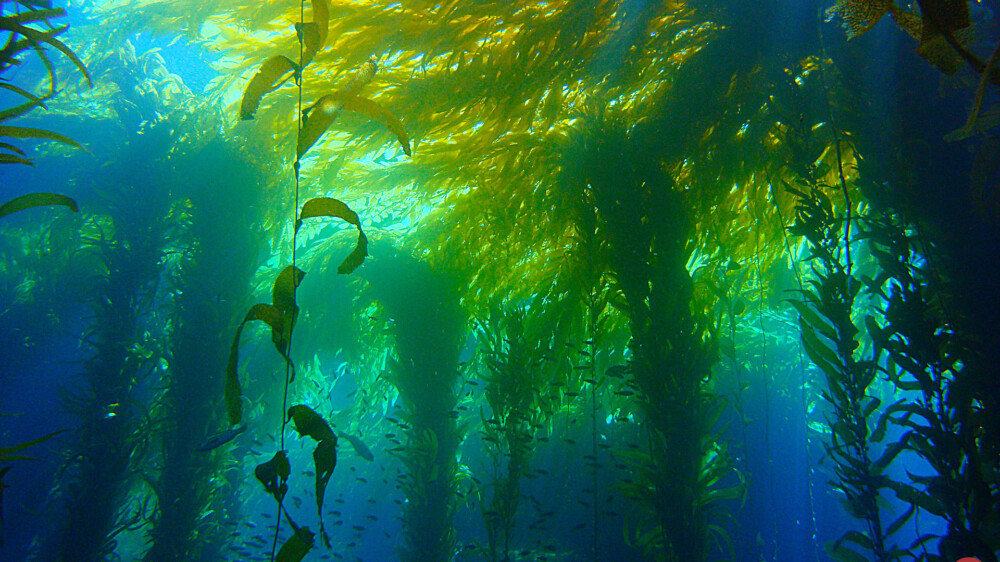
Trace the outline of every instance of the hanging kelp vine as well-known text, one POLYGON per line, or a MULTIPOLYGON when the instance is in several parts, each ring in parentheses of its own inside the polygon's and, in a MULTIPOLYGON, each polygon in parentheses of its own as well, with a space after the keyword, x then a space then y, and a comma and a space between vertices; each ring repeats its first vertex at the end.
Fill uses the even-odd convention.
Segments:
POLYGON ((295 376, 294 364, 290 356, 293 329, 297 318, 296 289, 306 274, 296 266, 297 234, 304 219, 318 217, 339 218, 356 227, 359 233, 356 247, 338 268, 338 273, 349 274, 364 262, 368 243, 357 214, 341 201, 327 197, 312 198, 299 208, 301 159, 323 135, 343 109, 360 112, 384 123, 398 138, 406 154, 410 154, 409 139, 399 120, 375 102, 358 96, 360 90, 371 81, 378 69, 374 58, 361 66, 352 81, 339 91, 323 96, 306 110, 302 108, 303 71, 327 41, 330 8, 326 0, 312 0, 312 21, 306 23, 304 2, 300 2, 300 18, 295 27, 299 48, 298 64, 286 56, 278 55, 266 60, 246 86, 240 108, 240 119, 252 120, 264 95, 277 89, 292 78, 298 89, 298 129, 294 165, 295 188, 293 208, 296 212, 291 245, 292 264, 284 268, 274 281, 271 304, 259 303, 251 307, 238 327, 232 343, 225 381, 225 404, 230 423, 236 427, 242 422, 243 400, 238 374, 238 355, 242 331, 248 322, 262 321, 270 328, 272 343, 285 362, 280 449, 272 458, 255 469, 255 476, 279 505, 270 559, 274 559, 282 515, 295 532, 277 553, 277 560, 293 562, 301 560, 313 546, 315 534, 307 527, 297 525, 283 506, 291 469, 285 446, 284 430, 290 420, 301 436, 308 436, 318 441, 314 453, 316 502, 322 540, 328 549, 331 544, 323 526, 322 511, 326 485, 336 465, 337 438, 323 418, 305 405, 287 406, 288 389, 295 376))

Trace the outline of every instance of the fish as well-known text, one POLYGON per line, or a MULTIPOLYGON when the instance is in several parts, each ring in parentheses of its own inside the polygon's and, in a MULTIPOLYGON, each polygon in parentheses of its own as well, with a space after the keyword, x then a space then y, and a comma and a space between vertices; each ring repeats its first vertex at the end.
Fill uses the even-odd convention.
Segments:
POLYGON ((374 455, 366 445, 357 437, 343 432, 339 432, 339 436, 347 440, 351 445, 357 454, 366 461, 371 462, 374 460, 374 455))
POLYGON ((247 424, 242 424, 214 434, 210 436, 197 447, 195 451, 202 452, 206 452, 217 448, 231 441, 240 434, 247 430, 247 424))

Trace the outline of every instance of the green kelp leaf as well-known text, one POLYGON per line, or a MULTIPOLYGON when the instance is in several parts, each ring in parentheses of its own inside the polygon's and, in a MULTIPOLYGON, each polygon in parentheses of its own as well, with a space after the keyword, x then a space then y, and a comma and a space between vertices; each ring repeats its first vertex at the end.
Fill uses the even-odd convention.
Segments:
POLYGON ((45 108, 43 102, 46 97, 38 97, 27 91, 15 85, 2 82, 0 82, 0 89, 4 89, 15 93, 33 101, 38 102, 41 107, 45 108))
POLYGON ((9 108, 0 112, 0 122, 6 121, 18 117, 27 113, 36 107, 44 107, 44 101, 52 97, 55 94, 51 94, 40 98, 35 98, 20 105, 9 108))
POLYGON ((336 442, 336 437, 327 422, 318 414, 306 405, 295 405, 288 409, 288 418, 292 420, 296 430, 300 436, 308 436, 318 441, 331 440, 336 442))
POLYGON ((275 558, 276 562, 300 562, 312 548, 314 544, 315 534, 310 531, 308 527, 295 528, 295 533, 282 546, 279 550, 275 558))
POLYGON ((26 153, 17 147, 8 143, 0 142, 0 149, 7 150, 15 153, 23 157, 26 157, 26 153))
POLYGON ((239 344, 242 331, 245 325, 249 322, 258 320, 264 322, 270 326, 273 334, 276 328, 280 331, 282 324, 282 316, 278 309, 271 305, 259 303, 251 307, 238 327, 233 340, 227 366, 225 389, 225 400, 228 418, 231 425, 238 425, 242 420, 242 393, 238 378, 239 344))
POLYGON ((336 466, 337 460, 336 446, 337 442, 336 438, 332 440, 324 440, 319 442, 313 453, 315 478, 315 494, 321 534, 325 546, 329 549, 330 543, 323 521, 322 511, 326 488, 336 466))
POLYGON ((60 205, 67 206, 72 212, 77 212, 78 208, 76 203, 73 199, 63 195, 52 193, 30 193, 10 200, 0 206, 0 218, 29 208, 41 206, 60 205))
POLYGON ((37 138, 56 141, 66 144, 85 151, 90 152, 76 141, 61 134, 41 129, 25 127, 19 127, 4 125, 0 125, 0 137, 17 138, 37 138))
POLYGON ((339 218, 355 226, 359 232, 357 244, 352 252, 341 264, 338 268, 338 274, 349 274, 362 264, 367 254, 367 238, 362 229, 358 215, 344 203, 334 198, 326 197, 312 198, 304 204, 299 218, 296 222, 296 230, 301 226, 303 219, 326 216, 339 218))
POLYGON ((294 266, 287 266, 278 275, 273 285, 272 292, 272 305, 282 314, 286 314, 297 311, 297 307, 295 297, 295 291, 300 284, 306 273, 294 266))
POLYGON ((71 61, 84 76, 88 82, 88 86, 92 86, 91 78, 85 66, 75 53, 59 40, 55 39, 52 35, 59 33, 62 28, 58 28, 46 31, 40 31, 17 23, 10 18, 2 18, 2 23, 0 23, 0 29, 4 29, 22 35, 36 44, 42 42, 49 44, 58 50, 71 61))
POLYGON ((273 496, 280 504, 287 490, 287 481, 290 474, 290 464, 285 451, 279 451, 274 454, 271 460, 258 465, 255 469, 255 476, 260 483, 264 486, 265 490, 273 496))
POLYGON ((241 102, 240 115, 242 120, 248 120, 253 119, 263 96, 279 87, 288 79, 290 73, 294 73, 298 68, 296 64, 285 56, 278 55, 265 60, 258 71, 251 79, 246 88, 241 102))
POLYGON ((29 159, 14 155, 6 154, 0 154, 0 164, 22 164, 30 166, 34 166, 33 162, 29 159))
POLYGON ((0 447, 0 462, 7 462, 15 460, 37 460, 30 457, 26 457, 22 455, 15 455, 13 454, 39 444, 69 430, 60 430, 51 433, 39 438, 8 447, 0 447))
POLYGON ((916 505, 910 504, 908 509, 887 528, 884 536, 889 537, 898 532, 903 525, 907 523, 914 514, 916 509, 916 505))

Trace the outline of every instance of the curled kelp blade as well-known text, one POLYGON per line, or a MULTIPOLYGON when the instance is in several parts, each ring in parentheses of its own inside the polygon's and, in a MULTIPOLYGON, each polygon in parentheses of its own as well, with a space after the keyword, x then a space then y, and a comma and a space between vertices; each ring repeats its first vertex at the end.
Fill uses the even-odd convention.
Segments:
POLYGON ((248 120, 253 119, 263 96, 279 87, 288 77, 298 69, 297 65, 287 57, 280 55, 276 55, 266 60, 247 85, 241 103, 240 115, 242 120, 248 120))
POLYGON ((248 322, 260 320, 271 326, 273 335, 275 329, 281 330, 283 320, 282 315, 274 305, 259 303, 251 307, 238 327, 231 345, 230 355, 228 360, 225 387, 225 402, 229 421, 231 425, 238 425, 242 420, 242 392, 238 377, 239 347, 241 334, 244 327, 248 322))
POLYGON ((296 224, 296 230, 301 226, 303 219, 324 216, 339 218, 355 226, 359 232, 358 241, 353 251, 342 263, 338 268, 338 273, 345 274, 351 273, 362 264, 367 255, 367 238, 362 229, 358 215, 344 203, 334 198, 326 197, 312 198, 304 204, 296 224))
POLYGON ((409 156, 411 152, 409 137, 402 124, 393 114, 372 100, 349 93, 339 92, 325 95, 306 110, 307 118, 300 130, 297 145, 297 157, 301 158, 322 136, 337 117, 342 109, 358 112, 383 123, 397 138, 404 152, 409 156))
POLYGON ((71 198, 60 194, 39 192, 23 195, 10 200, 0 206, 0 218, 29 208, 41 206, 62 205, 77 213, 78 209, 76 202, 71 198))
POLYGON ((287 413, 288 418, 292 420, 294 427, 300 436, 307 436, 319 441, 329 440, 336 443, 336 437, 329 425, 322 416, 318 414, 306 405, 296 405, 289 408, 287 413))

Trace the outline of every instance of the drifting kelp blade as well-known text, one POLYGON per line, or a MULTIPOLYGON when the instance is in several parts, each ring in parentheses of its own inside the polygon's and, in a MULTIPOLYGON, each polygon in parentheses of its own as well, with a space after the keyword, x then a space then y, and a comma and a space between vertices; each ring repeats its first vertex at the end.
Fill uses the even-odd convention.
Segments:
POLYGON ((285 542, 279 550, 275 558, 276 562, 300 562, 313 547, 315 534, 310 531, 308 527, 301 527, 296 529, 294 535, 285 542))
POLYGON ((296 64, 285 56, 277 55, 266 60, 247 85, 241 103, 240 115, 242 120, 248 120, 253 119, 263 96, 279 87, 287 78, 289 73, 295 72, 298 68, 296 64))
POLYGON ((281 330, 283 321, 281 313, 272 305, 257 303, 250 309, 238 327, 231 345, 231 350, 227 365, 227 370, 225 388, 225 400, 229 422, 233 425, 239 424, 242 420, 242 393, 238 378, 239 344, 242 331, 244 327, 248 322, 257 320, 262 321, 270 326, 273 334, 275 330, 281 330))
POLYGON ((296 430, 300 436, 308 436, 318 441, 330 440, 336 443, 336 437, 327 422, 318 414, 306 405, 295 405, 288 409, 288 418, 292 420, 296 430))
POLYGON ((73 199, 63 195, 52 193, 32 193, 17 197, 7 202, 0 206, 0 218, 29 208, 41 206, 60 205, 66 206, 72 211, 77 212, 78 208, 76 203, 73 199))
POLYGON ((8 462, 14 460, 35 460, 34 458, 13 454, 39 444, 69 430, 59 430, 39 438, 8 447, 0 447, 0 462, 8 462))
POLYGON ((362 97, 344 94, 333 94, 341 99, 339 100, 343 108, 355 112, 361 113, 384 124, 397 138, 404 152, 407 156, 411 156, 411 151, 408 134, 400 121, 390 112, 372 100, 362 97))
POLYGON ((53 132, 41 129, 25 127, 20 127, 0 125, 0 137, 17 138, 38 138, 60 142, 88 152, 85 148, 76 141, 66 136, 53 132))
POLYGON ((0 111, 0 122, 6 121, 18 117, 27 113, 36 107, 44 107, 44 101, 51 98, 52 94, 39 98, 34 98, 25 103, 2 111, 0 111))
POLYGON ((342 263, 338 268, 338 274, 349 274, 362 264, 367 255, 367 238, 362 229, 358 215, 344 203, 334 198, 326 197, 319 197, 309 200, 304 204, 295 228, 300 228, 303 219, 326 216, 339 218, 355 226, 359 232, 358 241, 353 251, 342 263))

